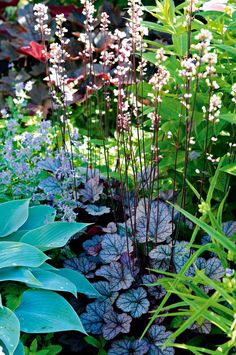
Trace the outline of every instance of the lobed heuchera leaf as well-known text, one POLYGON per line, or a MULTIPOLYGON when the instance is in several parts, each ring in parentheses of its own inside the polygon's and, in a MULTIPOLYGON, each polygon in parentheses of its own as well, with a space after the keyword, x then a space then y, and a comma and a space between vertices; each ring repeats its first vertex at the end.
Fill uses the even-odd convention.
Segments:
POLYGON ((102 329, 105 323, 105 322, 104 318, 106 313, 112 311, 112 307, 109 301, 95 301, 95 302, 88 304, 86 308, 86 312, 82 313, 80 317, 80 318, 85 329, 88 333, 91 333, 97 335, 102 334, 102 329))
POLYGON ((173 355, 174 351, 173 347, 167 347, 164 349, 162 349, 163 344, 165 343, 168 338, 168 337, 173 333, 165 330, 167 329, 163 326, 156 325, 152 325, 147 332, 150 346, 148 353, 148 355, 173 355))
POLYGON ((103 240, 101 244, 102 248, 102 249, 99 255, 101 259, 104 263, 110 263, 110 262, 119 260, 120 256, 125 252, 130 253, 134 250, 133 249, 132 241, 128 239, 128 240, 124 237, 119 236, 121 235, 115 234, 107 234, 103 236, 103 240))
MULTIPOLYGON (((148 208, 147 203, 142 199, 139 203, 137 209, 136 218, 137 240, 141 243, 146 243, 146 234, 147 234, 149 241, 160 243, 166 241, 169 236, 173 233, 174 226, 172 222, 172 217, 170 209, 164 202, 160 201, 156 201, 152 202, 150 210, 150 214, 149 225, 148 223, 147 212, 148 208)), ((129 220, 127 225, 131 226, 131 220, 129 220)), ((135 216, 133 216, 132 219, 134 223, 135 216)))
POLYGON ((99 206, 93 205, 89 204, 91 205, 86 205, 85 209, 87 213, 88 213, 93 216, 100 216, 104 214, 110 213, 110 208, 105 206, 99 206))
POLYGON ((229 222, 224 222, 222 225, 223 232, 224 232, 226 236, 231 237, 235 234, 236 234, 236 222, 234 221, 227 221, 229 222))
POLYGON ((97 291, 106 299, 110 300, 111 303, 113 303, 118 296, 120 294, 117 292, 113 292, 111 289, 110 283, 106 281, 100 281, 92 284, 97 291))
POLYGON ((126 312, 130 312, 131 316, 135 318, 138 318, 143 314, 147 313, 149 308, 150 304, 147 298, 147 292, 141 287, 140 287, 136 289, 132 289, 122 294, 118 299, 116 303, 117 307, 126 312))
POLYGON ((90 239, 84 242, 83 245, 84 250, 86 251, 88 255, 95 256, 97 256, 99 253, 101 249, 102 236, 98 235, 96 235, 91 238, 93 239, 90 239))
POLYGON ((58 181, 53 177, 50 176, 40 182, 39 185, 40 188, 46 193, 55 194, 53 195, 61 194, 62 190, 62 189, 58 181))
POLYGON ((210 334, 212 327, 212 323, 210 321, 206 320, 205 320, 200 324, 199 325, 196 321, 190 328, 190 329, 198 333, 203 334, 210 334))
POLYGON ((222 265, 220 260, 216 257, 215 257, 208 259, 206 262, 205 274, 210 278, 219 281, 225 274, 225 270, 222 265))
POLYGON ((81 272, 83 274, 88 274, 88 273, 96 268, 96 263, 93 262, 92 258, 89 257, 84 255, 81 255, 81 256, 70 259, 64 261, 64 267, 67 268, 81 272))
POLYGON ((136 340, 124 339, 122 340, 118 340, 113 342, 110 349, 108 351, 108 355, 131 355, 129 354, 138 355, 143 355, 147 353, 149 348, 149 346, 146 340, 144 339, 140 340, 136 340))
POLYGON ((132 318, 125 313, 119 314, 113 311, 107 312, 104 316, 105 325, 104 325, 102 330, 103 336, 106 340, 110 340, 114 338, 120 333, 128 333, 130 329, 132 318))
POLYGON ((109 265, 105 265, 103 266, 98 270, 96 271, 96 275, 99 276, 103 277, 109 281, 111 286, 112 291, 118 291, 122 289, 128 289, 131 285, 134 280, 134 279, 129 269, 127 268, 122 264, 118 262, 113 262, 109 265))
MULTIPOLYGON (((165 289, 161 286, 160 285, 156 285, 154 286, 148 286, 147 292, 156 299, 161 299, 166 293, 165 289)), ((159 278, 154 275, 153 274, 143 275, 142 280, 144 285, 148 285, 157 282, 158 279, 159 278)))
POLYGON ((103 191, 103 183, 102 185, 99 181, 99 176, 96 176, 96 177, 89 179, 84 185, 84 189, 80 189, 79 192, 82 197, 83 202, 89 201, 90 202, 95 202, 99 200, 100 198, 100 196, 103 191))

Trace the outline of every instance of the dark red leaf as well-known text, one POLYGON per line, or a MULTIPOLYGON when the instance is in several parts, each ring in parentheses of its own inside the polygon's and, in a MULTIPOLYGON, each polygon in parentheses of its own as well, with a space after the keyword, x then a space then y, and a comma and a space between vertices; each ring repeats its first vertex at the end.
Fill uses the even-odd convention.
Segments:
POLYGON ((75 12, 80 13, 82 12, 82 8, 79 8, 74 5, 68 5, 60 6, 50 5, 49 8, 50 12, 53 17, 59 14, 61 14, 63 13, 66 17, 70 15, 71 13, 75 12))
POLYGON ((31 41, 28 46, 22 47, 18 49, 18 52, 23 53, 21 54, 29 55, 42 62, 45 62, 49 57, 49 53, 45 52, 45 47, 37 42, 31 41))

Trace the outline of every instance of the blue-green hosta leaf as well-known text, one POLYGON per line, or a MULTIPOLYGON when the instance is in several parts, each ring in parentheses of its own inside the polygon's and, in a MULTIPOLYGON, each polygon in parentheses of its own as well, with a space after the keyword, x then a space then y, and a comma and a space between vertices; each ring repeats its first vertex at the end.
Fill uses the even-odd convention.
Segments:
POLYGON ((19 228, 22 230, 30 230, 43 226, 43 225, 54 221, 56 214, 56 210, 50 206, 43 205, 39 205, 39 206, 30 207, 29 210, 29 215, 27 221, 19 228))
MULTIPOLYGON (((139 203, 137 209, 136 218, 137 240, 141 243, 146 243, 146 233, 149 241, 161 243, 167 240, 173 232, 174 228, 172 221, 172 217, 170 209, 164 202, 160 201, 155 201, 151 203, 149 225, 147 215, 148 207, 147 202, 146 203, 143 198, 139 203), (145 209, 145 202, 147 207, 145 209)), ((129 220, 127 225, 131 226, 131 220, 129 220)), ((132 216, 133 224, 134 222, 135 216, 132 216)))
POLYGON ((3 343, 7 349, 9 353, 9 355, 13 355, 15 350, 16 350, 20 337, 20 324, 18 319, 14 313, 8 308, 7 307, 4 307, 0 308, 0 339, 3 343))
POLYGON ((99 176, 96 176, 96 177, 89 179, 84 185, 84 189, 80 189, 79 192, 82 197, 82 201, 84 202, 88 201, 93 203, 99 200, 100 198, 100 196, 103 191, 103 185, 99 180, 99 176))
POLYGON ((20 242, 20 241, 22 237, 27 231, 21 230, 19 229, 18 231, 14 232, 8 236, 6 237, 4 237, 0 240, 3 241, 11 241, 20 242))
POLYGON ((110 283, 106 281, 100 281, 92 284, 99 293, 105 300, 109 300, 111 304, 115 301, 119 294, 118 292, 113 292, 111 289, 110 283))
POLYGON ((105 206, 88 205, 86 205, 85 209, 87 213, 88 213, 93 216, 100 216, 104 214, 110 213, 110 208, 105 206))
POLYGON ((143 355, 147 353, 149 348, 149 345, 145 339, 140 340, 136 340, 125 339, 121 340, 118 340, 113 342, 110 349, 108 351, 108 355, 131 355, 129 354, 138 355, 143 355))
POLYGON ((0 243, 0 268, 16 266, 35 267, 39 267, 45 260, 49 259, 43 252, 31 245, 19 242, 4 241, 0 243))
POLYGON ((110 340, 116 337, 118 334, 123 333, 129 333, 130 328, 131 324, 132 318, 125 313, 119 314, 113 311, 109 311, 111 312, 107 312, 104 316, 105 325, 104 325, 102 330, 103 336, 106 340, 110 340))
MULTIPOLYGON (((54 291, 69 292, 76 296, 77 294, 76 285, 75 287, 74 283, 67 279, 67 278, 60 275, 55 274, 54 272, 40 269, 34 269, 31 271, 34 276, 41 284, 42 285, 37 286, 37 288, 54 291)), ((34 286, 30 282, 28 285, 30 287, 34 286)))
POLYGON ((24 347, 21 341, 19 341, 18 345, 15 351, 14 350, 14 355, 25 355, 24 347))
POLYGON ((85 278, 85 276, 78 272, 71 269, 70 269, 65 268, 53 271, 53 273, 55 273, 64 277, 72 282, 76 287, 77 292, 80 293, 84 294, 91 297, 101 297, 101 295, 97 289, 85 278))
POLYGON ((12 233, 17 231, 26 221, 28 217, 28 212, 30 199, 26 199, 24 200, 18 200, 10 201, 3 203, 0 204, 0 237, 4 237, 9 235, 12 233))
POLYGON ((92 257, 84 256, 86 255, 81 255, 81 256, 65 260, 63 265, 64 265, 65 268, 67 268, 78 271, 85 275, 92 271, 96 268, 96 263, 94 262, 92 257))
POLYGON ((105 323, 104 318, 105 314, 113 309, 109 301, 95 301, 95 302, 88 304, 86 308, 86 312, 82 313, 80 317, 83 324, 87 332, 90 333, 97 335, 102 334, 102 329, 105 323))
POLYGON ((62 193, 62 189, 59 183, 54 177, 50 176, 40 182, 39 185, 40 189, 41 189, 46 193, 57 195, 62 193))
POLYGON ((147 298, 147 292, 141 287, 140 287, 136 289, 132 289, 122 294, 121 294, 116 303, 117 307, 121 309, 122 311, 126 312, 130 312, 130 313, 133 318, 138 318, 142 316, 140 315, 147 313, 149 308, 150 304, 147 298))
POLYGON ((74 330, 86 333, 78 316, 70 304, 61 296, 55 292, 44 290, 28 290, 23 293, 20 306, 16 309, 15 313, 19 320, 21 330, 26 333, 50 333, 70 330, 74 330))
POLYGON ((110 263, 110 262, 119 260, 120 256, 124 253, 129 253, 129 254, 133 251, 133 247, 132 242, 131 240, 121 236, 117 234, 107 234, 103 236, 103 239, 101 243, 102 249, 99 255, 101 259, 104 263, 110 263))
POLYGON ((111 286, 111 290, 114 291, 118 291, 122 289, 128 289, 131 285, 134 280, 134 279, 129 269, 127 268, 122 264, 118 262, 113 262, 109 265, 105 265, 103 266, 98 270, 96 271, 96 275, 99 276, 103 277, 109 281, 111 286))
POLYGON ((164 349, 162 349, 163 344, 165 343, 168 338, 172 333, 168 331, 165 330, 167 329, 163 326, 156 325, 152 325, 149 329, 147 333, 149 341, 150 347, 148 353, 148 355, 173 355, 174 351, 173 347, 167 347, 164 349))
POLYGON ((81 231, 87 227, 87 224, 81 223, 56 222, 55 222, 53 222, 30 231, 23 235, 20 241, 36 246, 42 250, 48 250, 65 246, 71 237, 75 234, 81 231))
POLYGON ((26 283, 31 283, 36 287, 41 284, 40 283, 29 270, 28 268, 22 267, 5 267, 7 268, 0 269, 0 281, 16 281, 26 283))

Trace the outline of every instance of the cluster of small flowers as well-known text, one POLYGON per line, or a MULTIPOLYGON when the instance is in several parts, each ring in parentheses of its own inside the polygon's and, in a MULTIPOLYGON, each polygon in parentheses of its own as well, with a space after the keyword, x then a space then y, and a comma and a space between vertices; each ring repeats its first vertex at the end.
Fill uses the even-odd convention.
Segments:
MULTIPOLYGON (((150 113, 149 113, 147 117, 150 118, 151 122, 151 130, 157 130, 157 129, 160 124, 160 122, 161 116, 156 113, 152 112, 150 113)), ((171 138, 172 137, 172 133, 170 131, 171 135, 168 134, 168 138, 171 138)))
POLYGON ((180 70, 179 71, 179 75, 184 77, 188 79, 189 80, 194 80, 196 76, 198 63, 195 59, 191 58, 186 58, 181 61, 181 65, 182 69, 180 70))
POLYGON ((232 100, 235 104, 236 102, 236 84, 235 82, 232 86, 231 96, 232 95, 233 96, 232 100))
POLYGON ((213 94, 210 99, 209 112, 209 121, 219 122, 219 118, 218 118, 220 114, 220 110, 222 105, 221 97, 219 95, 215 94, 213 94))
POLYGON ((81 55, 91 61, 92 61, 92 55, 94 51, 94 47, 92 41, 92 32, 94 29, 94 25, 95 21, 94 16, 95 12, 95 8, 92 0, 82 0, 81 3, 83 5, 83 9, 82 13, 85 17, 85 23, 84 21, 85 26, 85 30, 86 30, 84 34, 80 36, 79 41, 83 43, 84 43, 84 50, 79 54, 81 55))
POLYGON ((198 4, 198 0, 188 0, 187 8, 186 9, 188 14, 191 14, 197 11, 199 6, 198 4))
MULTIPOLYGON (((152 84, 154 90, 160 93, 165 85, 169 82, 170 77, 170 73, 169 72, 164 66, 160 65, 159 64, 157 71, 158 69, 157 73, 155 73, 149 81, 149 84, 152 84)), ((160 101, 160 97, 159 100, 157 97, 158 101, 160 101)))
POLYGON ((101 32, 108 32, 108 27, 110 23, 109 16, 106 12, 102 12, 100 16, 101 20, 100 27, 101 32))
POLYGON ((199 33, 194 38, 199 42, 191 47, 195 48, 194 49, 198 51, 201 55, 201 56, 205 54, 206 53, 208 53, 210 44, 212 39, 212 33, 209 31, 205 29, 201 29, 199 33))
POLYGON ((35 30, 40 32, 42 36, 43 39, 51 34, 51 30, 48 25, 48 23, 47 23, 49 18, 48 15, 48 8, 46 5, 39 3, 41 4, 35 4, 33 8, 35 17, 36 17, 36 21, 35 30))
POLYGON ((211 161, 213 163, 218 163, 220 161, 220 157, 216 158, 214 158, 213 154, 207 153, 206 154, 207 160, 211 161))
POLYGON ((128 3, 129 8, 128 9, 128 13, 130 17, 130 21, 128 24, 129 31, 132 38, 132 42, 134 46, 137 50, 141 49, 143 45, 142 42, 143 36, 148 34, 148 29, 142 26, 141 23, 143 14, 143 10, 142 5, 140 0, 129 0, 128 3))
POLYGON ((58 38, 59 39, 61 44, 65 44, 64 45, 69 43, 69 39, 67 38, 65 38, 65 34, 68 32, 67 28, 63 27, 63 23, 67 20, 66 19, 64 15, 65 14, 60 14, 56 15, 56 30, 55 34, 58 38))

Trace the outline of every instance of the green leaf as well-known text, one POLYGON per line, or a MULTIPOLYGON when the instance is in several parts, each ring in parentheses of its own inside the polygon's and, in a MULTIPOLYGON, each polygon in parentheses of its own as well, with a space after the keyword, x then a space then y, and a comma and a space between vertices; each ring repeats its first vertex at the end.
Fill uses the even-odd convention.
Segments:
POLYGON ((63 268, 64 269, 55 270, 54 269, 52 273, 63 276, 75 284, 78 293, 82 293, 91 297, 102 297, 99 293, 93 286, 86 278, 86 277, 77 271, 71 269, 63 268))
POLYGON ((40 285, 40 283, 28 269, 23 267, 5 267, 7 268, 0 269, 0 281, 16 281, 26 283, 30 283, 36 286, 39 285, 40 285))
POLYGON ((89 224, 79 223, 55 222, 40 227, 30 231, 25 234, 21 239, 21 241, 32 245, 36 246, 42 250, 49 250, 55 248, 62 247, 67 244, 67 243, 72 236, 86 228, 89 224))
POLYGON ((156 31, 160 32, 167 33, 171 34, 175 32, 169 28, 168 28, 165 26, 160 25, 156 23, 147 21, 142 21, 142 24, 143 26, 156 31))
POLYGON ((188 36, 187 32, 183 32, 185 33, 177 33, 172 35, 172 39, 173 41, 174 47, 176 54, 182 57, 183 56, 187 53, 188 45, 188 36))
POLYGON ((56 211, 55 209, 49 206, 45 206, 41 205, 40 206, 36 206, 32 207, 29 208, 29 215, 27 221, 19 228, 22 230, 31 230, 42 226, 46 224, 47 223, 54 222, 56 211))
POLYGON ((232 175, 236 176, 236 163, 233 163, 225 165, 222 169, 221 167, 221 171, 225 172, 232 175))
MULTIPOLYGON (((40 282, 40 285, 36 288, 46 289, 54 291, 69 292, 76 296, 77 294, 76 285, 67 278, 59 275, 55 275, 55 273, 53 272, 40 269, 36 269, 31 271, 33 272, 32 273, 36 279, 40 282)), ((30 287, 34 286, 29 281, 28 286, 30 287)))
POLYGON ((17 347, 20 337, 20 324, 18 319, 14 313, 9 309, 6 307, 4 307, 0 309, 0 340, 3 342, 9 353, 9 355, 13 355, 13 354, 17 347))
POLYGON ((39 290, 28 290, 24 292, 20 306, 15 312, 20 321, 21 332, 30 333, 48 333, 72 330, 79 331, 86 334, 82 324, 78 316, 70 304, 61 296, 51 291, 39 290))
POLYGON ((236 124, 236 114, 234 113, 225 113, 220 115, 220 119, 224 120, 232 124, 236 124))
POLYGON ((26 200, 18 200, 10 201, 0 204, 0 237, 4 237, 16 231, 24 224, 28 217, 28 209, 30 200, 28 199, 24 199, 26 200))
POLYGON ((236 59, 236 48, 235 48, 231 46, 225 45, 214 45, 217 47, 223 50, 223 52, 225 52, 229 54, 231 56, 236 59))
POLYGON ((49 258, 41 251, 34 247, 34 246, 19 242, 12 242, 4 241, 0 243, 0 268, 16 266, 35 267, 39 267, 45 261, 49 258))

